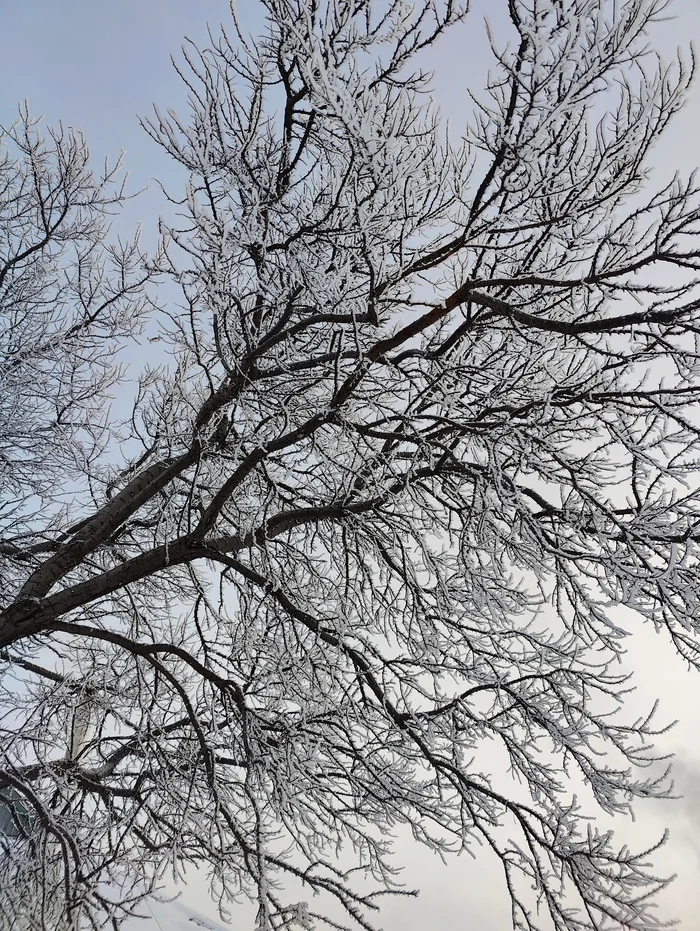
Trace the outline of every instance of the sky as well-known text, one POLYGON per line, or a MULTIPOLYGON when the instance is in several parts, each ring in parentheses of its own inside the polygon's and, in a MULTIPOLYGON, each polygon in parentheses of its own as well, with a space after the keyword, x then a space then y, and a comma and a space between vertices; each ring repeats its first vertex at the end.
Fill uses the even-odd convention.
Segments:
MULTIPOLYGON (((142 220, 145 242, 153 243, 161 201, 153 178, 176 186, 178 179, 165 156, 139 127, 137 114, 148 115, 155 100, 163 107, 183 105, 183 91, 168 59, 186 36, 196 42, 206 40, 206 24, 229 20, 227 0, 65 0, 6 0, 2 8, 0 36, 0 125, 11 123, 20 101, 28 99, 33 113, 54 124, 60 120, 85 132, 96 162, 124 151, 132 191, 149 188, 131 203, 119 223, 125 233, 142 220)), ((700 677, 686 673, 663 643, 648 630, 635 637, 632 662, 638 671, 640 711, 658 696, 664 721, 678 720, 677 726, 658 743, 663 750, 676 753, 678 786, 686 798, 676 802, 656 803, 639 810, 636 826, 620 825, 624 838, 654 839, 667 826, 673 835, 658 861, 660 871, 678 872, 678 882, 660 898, 660 917, 679 917, 683 931, 700 931, 700 741, 700 677)), ((397 859, 406 865, 406 887, 421 886, 420 899, 400 899, 386 905, 380 923, 385 931, 416 931, 427 927, 505 931, 509 926, 507 897, 493 866, 484 855, 475 861, 464 857, 444 866, 437 857, 419 848, 407 836, 397 838, 397 859)), ((480 13, 497 18, 500 2, 477 0, 473 21, 445 41, 436 54, 435 95, 447 115, 456 120, 465 112, 467 86, 479 87, 488 66, 480 13)), ((687 106, 654 151, 653 166, 659 177, 678 169, 687 173, 700 163, 700 80, 687 106)), ((700 0, 677 0, 673 6, 676 18, 661 25, 654 42, 667 58, 695 37, 700 41, 700 0)), ((215 908, 206 900, 201 879, 193 875, 181 892, 183 903, 220 924, 215 908)), ((152 906, 164 930, 177 927, 173 906, 152 906)), ((252 911, 243 905, 234 915, 230 927, 252 930, 252 911)), ((239 11, 245 24, 254 23, 256 0, 239 0, 239 11)), ((133 922, 124 931, 158 928, 155 922, 133 922)), ((195 913, 179 911, 187 920, 195 913)))

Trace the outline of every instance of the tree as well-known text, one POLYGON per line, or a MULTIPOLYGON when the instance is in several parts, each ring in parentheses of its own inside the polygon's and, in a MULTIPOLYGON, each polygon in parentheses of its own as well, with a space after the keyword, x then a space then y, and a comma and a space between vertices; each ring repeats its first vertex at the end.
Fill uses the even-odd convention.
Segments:
POLYGON ((7 927, 21 918, 30 928, 116 924, 172 869, 202 864, 223 907, 241 893, 257 899, 259 928, 305 927, 322 918, 295 898, 320 891, 366 929, 378 896, 396 886, 388 838, 397 825, 441 853, 483 845, 500 861, 517 929, 656 928, 649 898, 665 881, 586 817, 627 811, 636 799, 669 794, 668 780, 639 772, 653 762, 654 723, 621 707, 630 685, 614 666, 635 630, 621 616, 650 621, 688 663, 699 667, 698 298, 700 191, 693 177, 649 192, 648 153, 682 103, 693 70, 680 61, 668 68, 646 49, 648 28, 666 12, 666 0, 503 0, 508 34, 491 36, 495 66, 461 140, 444 132, 422 66, 425 53, 467 16, 453 0, 262 0, 266 25, 254 40, 235 25, 201 51, 186 45, 179 71, 189 90, 189 116, 157 112, 143 126, 188 174, 183 195, 171 193, 158 254, 147 259, 136 242, 111 244, 107 220, 125 199, 111 171, 94 176, 81 137, 60 130, 43 143, 27 113, 3 136, 0 301, 2 308, 2 760, 0 782, 29 812, 0 843, 0 910, 7 927), (158 357, 140 370, 129 412, 120 362, 146 332, 158 357), (501 764, 487 771, 479 760, 485 746, 497 747, 501 764))

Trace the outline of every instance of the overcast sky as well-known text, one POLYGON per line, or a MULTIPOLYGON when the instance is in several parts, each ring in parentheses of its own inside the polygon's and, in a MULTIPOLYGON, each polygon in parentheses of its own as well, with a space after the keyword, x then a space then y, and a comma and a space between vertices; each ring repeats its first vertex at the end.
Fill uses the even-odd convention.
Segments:
MULTIPOLYGON (((119 4, 93 0, 5 0, 0 19, 0 124, 11 123, 19 101, 28 98, 34 113, 55 124, 59 119, 84 131, 97 161, 125 150, 132 191, 147 186, 155 176, 167 185, 178 181, 167 159, 138 127, 137 114, 147 115, 154 101, 164 107, 182 105, 183 92, 168 59, 186 36, 198 42, 206 39, 206 20, 214 25, 228 18, 228 0, 120 0, 119 4)), ((686 797, 681 803, 655 803, 642 811, 633 830, 621 824, 619 836, 653 838, 667 825, 673 836, 659 861, 660 869, 678 872, 680 880, 660 899, 663 917, 680 917, 683 931, 700 931, 700 713, 700 676, 687 674, 660 640, 643 631, 634 646, 634 660, 639 670, 639 712, 658 695, 664 720, 680 719, 676 728, 659 743, 679 755, 678 779, 686 797)), ((415 931, 428 927, 482 931, 505 931, 509 926, 507 898, 498 875, 485 857, 475 862, 464 856, 446 868, 436 858, 400 837, 398 858, 407 864, 406 887, 422 886, 420 900, 401 900, 386 905, 382 923, 386 931, 415 931)), ((477 86, 486 66, 486 51, 477 13, 472 24, 451 36, 439 50, 435 94, 449 116, 458 117, 466 102, 465 86, 477 86)), ((689 105, 654 152, 655 168, 665 175, 677 168, 686 173, 700 163, 700 95, 698 87, 689 105)), ((677 18, 662 25, 656 40, 664 55, 700 36, 700 0, 678 0, 672 5, 677 18)), ((157 188, 152 189, 132 203, 123 224, 144 221, 146 241, 153 241, 160 204, 157 188)), ((202 895, 200 882, 194 880, 183 891, 183 900, 214 919, 217 913, 202 895)), ((252 912, 243 907, 235 913, 231 926, 250 931, 252 912)), ((239 0, 240 13, 246 23, 254 23, 255 0, 239 0)), ((478 1, 494 17, 499 16, 500 0, 478 1)), ((156 909, 164 931, 171 927, 167 914, 156 909)))

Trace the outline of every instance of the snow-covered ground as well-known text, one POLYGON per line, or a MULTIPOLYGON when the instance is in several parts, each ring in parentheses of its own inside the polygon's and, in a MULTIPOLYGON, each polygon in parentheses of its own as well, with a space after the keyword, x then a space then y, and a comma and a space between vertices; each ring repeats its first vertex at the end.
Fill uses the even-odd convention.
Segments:
POLYGON ((168 902, 160 902, 154 901, 141 907, 142 913, 148 917, 130 919, 122 926, 124 931, 198 931, 202 929, 209 931, 231 931, 232 926, 223 924, 213 921, 178 901, 168 902))

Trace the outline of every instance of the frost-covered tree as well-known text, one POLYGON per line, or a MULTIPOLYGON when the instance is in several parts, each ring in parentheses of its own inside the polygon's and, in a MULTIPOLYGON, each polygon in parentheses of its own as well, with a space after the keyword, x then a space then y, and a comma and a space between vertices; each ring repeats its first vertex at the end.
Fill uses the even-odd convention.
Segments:
POLYGON ((378 896, 397 885, 390 841, 394 828, 441 852, 478 849, 500 862, 516 929, 656 928, 648 897, 661 885, 642 854, 621 847, 589 818, 627 811, 636 799, 668 794, 667 782, 639 771, 651 761, 652 722, 621 706, 629 687, 616 665, 637 625, 648 620, 690 664, 700 667, 699 340, 700 186, 680 177, 649 191, 649 151, 683 101, 691 70, 678 61, 668 68, 646 49, 649 25, 666 13, 666 0, 502 0, 503 30, 492 35, 494 65, 465 128, 446 132, 431 102, 426 66, 446 31, 462 25, 467 10, 448 0, 260 0, 265 23, 256 39, 234 25, 201 51, 187 45, 179 71, 189 90, 188 115, 156 112, 143 126, 187 174, 183 192, 169 191, 157 256, 108 237, 108 217, 124 200, 111 172, 91 174, 84 142, 66 131, 41 141, 27 114, 3 136, 0 175, 1 736, 0 791, 13 828, 0 838, 0 925, 36 929, 114 925, 172 869, 202 865, 223 908, 242 893, 256 900, 262 930, 349 921, 370 929, 378 896))

